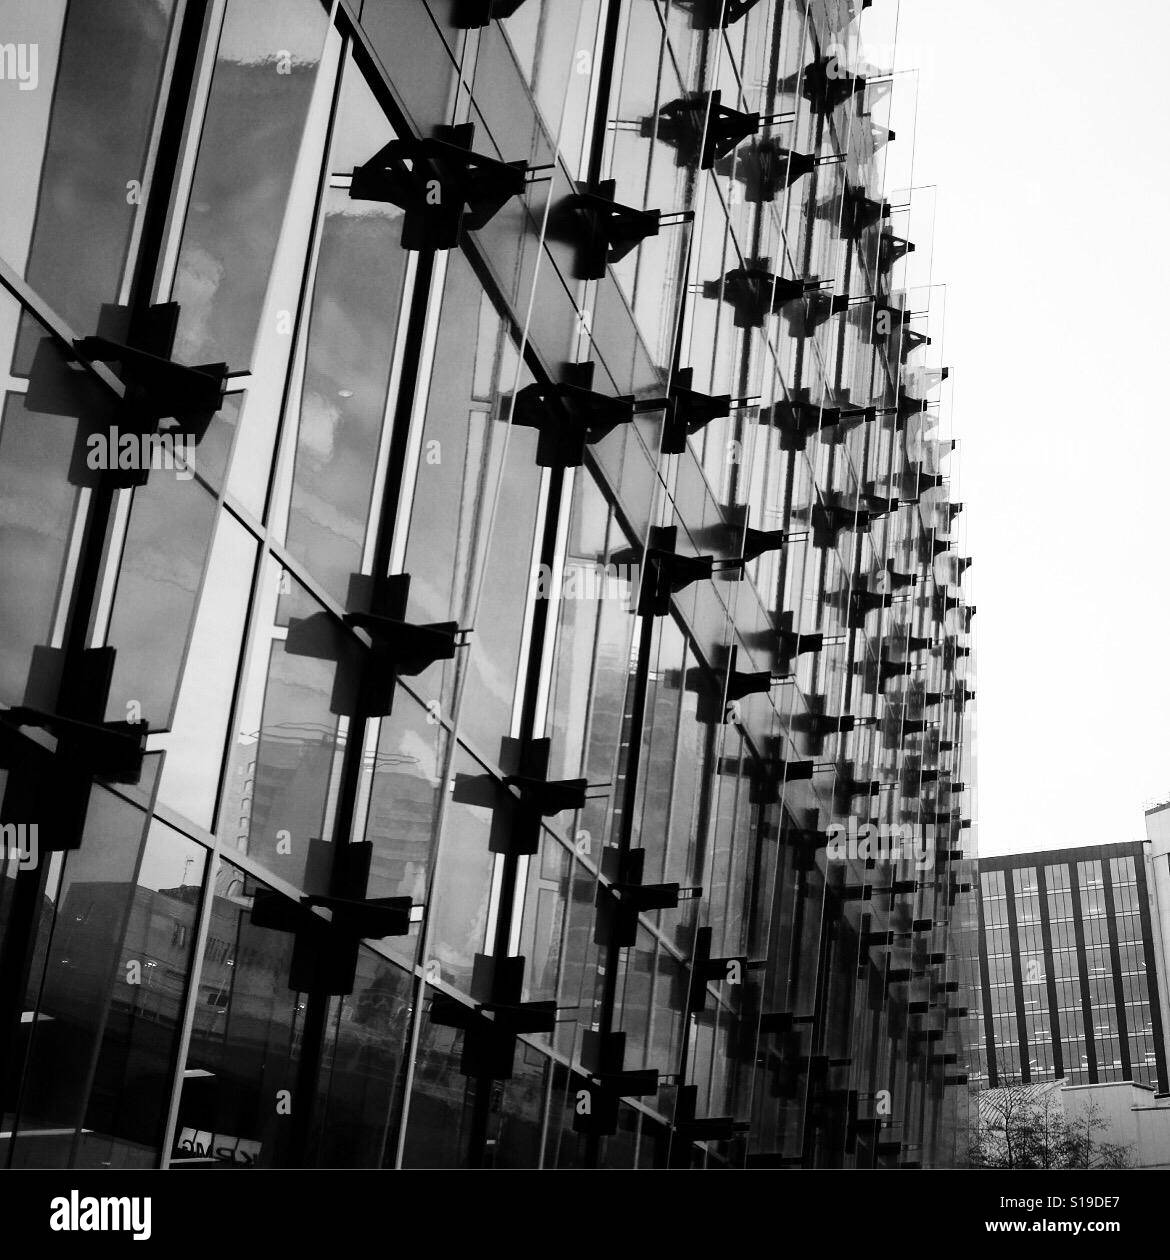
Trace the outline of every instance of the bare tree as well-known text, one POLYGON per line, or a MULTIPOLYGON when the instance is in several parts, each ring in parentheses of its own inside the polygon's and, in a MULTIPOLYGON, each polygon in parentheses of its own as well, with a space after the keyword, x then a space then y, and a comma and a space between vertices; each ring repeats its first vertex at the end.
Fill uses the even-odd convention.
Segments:
POLYGON ((969 1144, 968 1165, 973 1168, 1069 1170, 1074 1169, 1120 1169, 1133 1167, 1131 1146, 1098 1140, 1110 1127, 1093 1101, 1073 1120, 1067 1118, 1055 1089, 1041 1093, 1012 1081, 986 1096, 983 1108, 975 1116, 969 1144))

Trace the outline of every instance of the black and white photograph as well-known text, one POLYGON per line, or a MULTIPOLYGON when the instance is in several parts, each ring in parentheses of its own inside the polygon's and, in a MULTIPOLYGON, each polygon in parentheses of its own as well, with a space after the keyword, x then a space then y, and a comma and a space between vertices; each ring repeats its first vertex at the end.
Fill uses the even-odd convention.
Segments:
MULTIPOLYGON (((598 1184, 542 1179, 529 1209, 470 1174, 652 1172, 632 1218, 686 1232, 735 1186, 740 1229, 816 1214, 852 1245, 896 1208, 902 1232, 996 1247, 995 1234, 1129 1235, 1158 1209, 1143 1172, 1170 1170, 1170 585, 1170 430, 1155 370, 1165 351, 1170 110, 1160 61, 1170 43, 1166 0, 305 0, 0 0, 0 1212, 34 1247, 70 1234, 175 1245, 392 1245, 396 1196, 449 1246, 461 1227, 518 1247, 598 1184), (240 1173, 215 1184, 156 1173, 240 1173)), ((585 1228, 621 1245, 626 1189, 585 1228)))

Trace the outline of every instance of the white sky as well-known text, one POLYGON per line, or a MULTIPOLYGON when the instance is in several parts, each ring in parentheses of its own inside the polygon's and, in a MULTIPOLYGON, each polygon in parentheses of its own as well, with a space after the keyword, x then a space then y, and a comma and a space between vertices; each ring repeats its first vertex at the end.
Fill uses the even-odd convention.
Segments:
MULTIPOLYGON (((977 608, 979 848, 982 854, 1143 838, 1142 808, 1170 795, 1170 690, 1165 647, 1170 599, 1170 408, 1158 374, 1170 358, 1167 238, 1170 221, 1170 104, 1161 57, 1170 40, 1170 2, 1161 0, 900 0, 898 65, 920 66, 915 184, 938 184, 933 276, 947 283, 946 359, 954 368, 954 410, 969 554, 977 561, 966 580, 977 608)), ((873 0, 875 13, 898 0, 873 0)))

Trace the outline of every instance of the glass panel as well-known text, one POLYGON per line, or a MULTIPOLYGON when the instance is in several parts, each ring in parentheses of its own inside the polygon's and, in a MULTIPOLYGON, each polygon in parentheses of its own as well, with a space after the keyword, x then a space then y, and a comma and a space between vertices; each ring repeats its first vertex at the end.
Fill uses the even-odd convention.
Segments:
POLYGON ((196 824, 210 830, 225 750, 230 707, 236 685, 256 552, 256 541, 227 512, 221 512, 180 688, 172 728, 164 743, 167 750, 159 791, 160 801, 183 813, 196 824))
POLYGON ((542 1140, 541 1123, 548 1080, 553 1064, 543 1055, 523 1042, 517 1045, 512 1078, 503 1084, 503 1096, 497 1119, 493 1164, 497 1168, 539 1168, 542 1140))
POLYGON ((360 950, 353 995, 336 999, 321 1069, 317 1124, 320 1132, 314 1161, 321 1168, 372 1168, 392 1166, 395 1151, 393 1141, 401 1104, 401 1079, 410 1031, 413 977, 364 948, 360 950))
POLYGON ((633 804, 632 844, 645 850, 644 880, 649 883, 657 882, 663 877, 673 788, 673 771, 677 753, 681 693, 685 684, 683 669, 685 651, 682 635, 673 619, 667 618, 657 622, 649 666, 638 785, 638 800, 633 804))
POLYGON ((397 0, 363 0, 361 7, 362 26, 396 87, 419 134, 429 134, 434 126, 449 123, 456 68, 425 3, 397 0))
POLYGON ((531 858, 527 876, 520 954, 525 957, 524 1001, 551 1000, 557 997, 563 942, 572 885, 570 874, 574 863, 571 854, 546 831, 541 838, 540 854, 531 858))
POLYGON ((530 87, 547 129, 555 135, 559 132, 559 148, 564 165, 573 175, 578 172, 589 126, 588 99, 592 76, 588 58, 580 55, 593 45, 601 7, 598 0, 529 0, 501 23, 517 62, 530 87))
POLYGON ((510 731, 514 693, 523 680, 518 678, 523 611, 530 581, 541 473, 534 463, 535 433, 514 430, 511 436, 474 623, 470 649, 467 700, 461 707, 457 723, 460 734, 488 754, 496 754, 500 738, 510 731))
MULTIPOLYGON (((402 688, 397 689, 393 714, 382 720, 376 749, 370 769, 371 783, 365 838, 374 845, 368 888, 370 897, 410 896, 415 904, 426 903, 442 795, 442 775, 446 757, 447 731, 402 688)), ((390 938, 383 943, 407 965, 413 965, 419 928, 413 924, 410 936, 390 938)))
POLYGON ((4 109, 0 114, 0 150, 7 154, 11 169, 0 190, 0 257, 23 276, 34 222, 53 95, 51 87, 56 78, 66 0, 11 0, 4 6, 5 38, 11 45, 15 59, 4 80, 4 109))
POLYGON ((367 525, 375 506, 371 502, 407 254, 400 246, 401 212, 376 202, 351 202, 347 192, 331 188, 327 195, 308 336, 307 361, 302 389, 287 546, 340 603, 345 603, 350 575, 360 572, 367 525))
MULTIPOLYGON (((388 412, 387 393, 408 257, 400 244, 402 213, 395 205, 350 199, 347 189, 326 190, 307 335, 306 362, 299 395, 299 415, 286 543, 340 603, 346 600, 350 574, 360 572, 368 522, 378 514, 371 500, 384 418, 388 412)), ((345 64, 342 94, 334 126, 329 168, 335 174, 347 174, 393 138, 393 132, 354 61, 345 64)))
MULTIPOLYGON (((493 814, 490 808, 462 803, 450 798, 445 813, 435 890, 429 911, 426 967, 430 973, 465 992, 469 992, 475 954, 484 952, 492 870, 495 858, 488 848, 493 814)), ((483 775, 483 767, 460 748, 455 754, 452 777, 483 775)))
POLYGON ((465 1166, 475 1085, 459 1073, 463 1033, 424 1018, 420 1036, 402 1162, 403 1168, 456 1168, 465 1166))
POLYGON ((217 502, 195 480, 179 480, 160 470, 152 473, 147 484, 135 490, 121 559, 107 639, 116 649, 115 665, 106 712, 107 720, 127 720, 132 704, 153 730, 169 728, 190 630, 211 542, 217 502))
POLYGON ((252 886, 232 864, 224 863, 215 877, 208 934, 194 1004, 194 1020, 184 1074, 171 1166, 288 1167, 291 1114, 281 1095, 295 1089, 305 999, 288 988, 294 935, 256 927, 251 922, 252 886))
POLYGON ((344 694, 334 692, 338 674, 337 656, 345 657, 347 678, 356 640, 299 585, 273 567, 264 577, 263 599, 271 600, 283 584, 288 589, 282 598, 281 621, 310 621, 305 649, 322 655, 302 655, 287 651, 285 626, 272 626, 270 607, 260 613, 234 753, 218 829, 226 844, 246 853, 289 882, 321 892, 325 889, 307 885, 325 873, 309 866, 313 842, 331 842, 327 824, 336 788, 337 759, 344 740, 334 706, 346 707, 344 694))
POLYGON ((186 363, 225 362, 238 371, 249 366, 303 130, 328 27, 327 14, 317 0, 230 0, 224 20, 185 223, 173 293, 181 308, 175 356, 186 363))
POLYGON ((92 799, 82 847, 65 858, 55 917, 49 921, 44 968, 30 987, 37 1003, 13 1155, 14 1167, 155 1167, 160 1153, 191 955, 196 935, 206 850, 155 821, 143 846, 146 816, 100 787, 92 799))
POLYGON ((37 645, 49 643, 78 490, 66 480, 73 453, 77 422, 30 410, 26 397, 10 393, 5 399, 0 438, 0 588, 5 596, 0 601, 0 698, 10 705, 25 702, 31 653, 37 645))
POLYGON ((532 379, 519 365, 514 345, 461 254, 450 255, 421 457, 415 485, 405 568, 411 576, 410 617, 425 622, 452 620, 475 629, 470 644, 452 663, 440 662, 420 675, 417 686, 424 695, 437 697, 449 713, 456 668, 469 659, 469 684, 477 698, 460 717, 466 736, 492 757, 509 729, 540 484, 540 470, 535 463, 536 431, 511 427, 495 416, 506 407, 505 396, 532 379), (481 591, 479 568, 487 552, 491 525, 490 549, 481 591))
MULTIPOLYGON (((129 193, 129 182, 146 179, 145 163, 174 5, 173 0, 127 0, 116 5, 68 4, 61 29, 59 3, 42 4, 32 24, 31 5, 5 6, 5 39, 34 40, 39 91, 6 93, 4 115, 15 104, 14 120, 19 149, 29 161, 10 159, 18 183, 13 192, 13 207, 22 215, 15 224, 5 219, 16 253, 4 256, 19 267, 39 294, 80 336, 96 332, 101 305, 118 302, 138 203, 129 193), (37 156, 44 116, 34 98, 44 98, 51 91, 53 104, 42 161, 37 156), (29 241, 27 224, 35 206, 36 221, 29 241), (39 170, 36 203, 29 193, 39 170)), ((26 372, 38 335, 30 323, 19 345, 14 373, 26 372)), ((13 137, 6 121, 4 140, 13 137)))

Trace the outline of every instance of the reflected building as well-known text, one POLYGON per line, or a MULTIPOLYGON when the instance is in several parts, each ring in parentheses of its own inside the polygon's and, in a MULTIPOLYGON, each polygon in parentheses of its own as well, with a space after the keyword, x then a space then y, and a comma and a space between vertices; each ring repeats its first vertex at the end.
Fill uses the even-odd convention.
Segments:
POLYGON ((933 191, 911 187, 915 81, 868 62, 865 46, 892 46, 895 0, 116 0, 0 0, 6 41, 38 48, 38 82, 0 78, 0 348, 5 369, 0 427, 0 825, 0 1159, 19 1167, 917 1167, 955 1163, 967 1128, 968 991, 976 974, 972 622, 942 344, 943 291, 930 272, 933 191), (142 452, 164 437, 190 444, 189 466, 148 466, 142 452), (6 841, 36 827, 36 858, 6 841))

